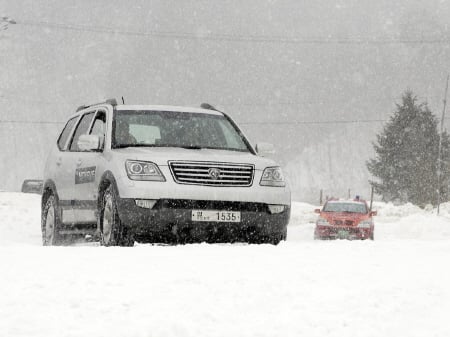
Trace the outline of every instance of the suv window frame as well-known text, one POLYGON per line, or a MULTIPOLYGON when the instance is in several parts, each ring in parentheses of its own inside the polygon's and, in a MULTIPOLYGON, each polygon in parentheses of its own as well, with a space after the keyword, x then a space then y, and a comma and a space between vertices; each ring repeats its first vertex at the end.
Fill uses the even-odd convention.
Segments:
POLYGON ((103 108, 100 108, 96 110, 94 116, 88 129, 88 134, 91 135, 95 122, 100 114, 104 114, 105 118, 104 125, 104 131, 102 148, 95 152, 104 152, 105 148, 106 140, 108 129, 108 125, 107 120, 108 122, 108 117, 107 110, 103 108))
POLYGON ((96 113, 98 109, 93 109, 80 114, 78 121, 71 135, 70 142, 71 143, 68 143, 66 147, 67 151, 72 152, 84 152, 77 149, 72 150, 71 147, 73 143, 76 132, 84 116, 91 114, 93 115, 87 129, 89 133, 92 127, 92 124, 96 115, 96 113))
POLYGON ((58 138, 56 144, 59 150, 62 151, 67 151, 68 147, 68 142, 72 139, 74 131, 79 123, 80 115, 78 115, 71 118, 67 121, 58 138), (68 134, 67 138, 64 143, 61 147, 59 143, 64 132, 72 120, 75 120, 75 122, 72 126, 68 134))

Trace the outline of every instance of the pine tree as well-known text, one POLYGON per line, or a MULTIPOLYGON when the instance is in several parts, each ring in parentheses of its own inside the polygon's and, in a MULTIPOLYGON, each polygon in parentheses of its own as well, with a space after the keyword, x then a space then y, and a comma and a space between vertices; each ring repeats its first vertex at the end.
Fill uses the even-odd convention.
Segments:
MULTIPOLYGON (((438 150, 439 144, 438 121, 425 103, 418 103, 416 98, 411 91, 406 91, 402 97, 402 104, 397 104, 397 108, 393 115, 382 131, 377 137, 377 143, 373 144, 376 156, 367 162, 368 171, 378 180, 371 182, 375 189, 375 193, 382 195, 384 201, 399 200, 404 202, 408 201, 420 206, 437 203, 437 189, 438 179, 437 172, 438 150)), ((449 157, 449 136, 444 132, 442 136, 442 151, 441 182, 440 187, 443 201, 447 198, 449 175, 448 161, 449 157)))

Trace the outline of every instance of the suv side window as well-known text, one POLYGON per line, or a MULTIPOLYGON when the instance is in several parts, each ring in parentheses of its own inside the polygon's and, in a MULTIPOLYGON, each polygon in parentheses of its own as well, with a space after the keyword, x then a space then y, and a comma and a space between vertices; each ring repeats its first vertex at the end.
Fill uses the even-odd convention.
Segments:
POLYGON ((69 120, 61 133, 57 143, 59 150, 61 150, 61 151, 65 150, 65 146, 69 136, 78 118, 78 116, 69 120))
POLYGON ((90 112, 83 115, 75 131, 75 133, 72 139, 70 147, 70 151, 80 151, 80 150, 77 143, 80 136, 84 134, 88 134, 90 124, 94 115, 94 112, 90 112))

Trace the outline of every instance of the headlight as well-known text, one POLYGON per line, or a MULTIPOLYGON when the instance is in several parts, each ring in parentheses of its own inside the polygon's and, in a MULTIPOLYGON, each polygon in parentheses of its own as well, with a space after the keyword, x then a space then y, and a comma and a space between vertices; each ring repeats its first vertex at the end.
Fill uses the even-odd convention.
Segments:
POLYGON ((367 219, 369 220, 364 220, 359 223, 358 226, 360 228, 369 228, 371 227, 373 223, 372 219, 367 219))
POLYGON ((163 175, 156 164, 149 162, 128 160, 126 162, 126 169, 129 179, 134 180, 159 181, 166 181, 163 175))
POLYGON ((331 226, 331 225, 328 221, 327 219, 320 217, 319 217, 316 223, 317 225, 324 226, 331 226))
POLYGON ((263 172, 262 177, 260 183, 260 185, 265 186, 272 186, 283 187, 285 186, 285 182, 284 177, 282 171, 280 167, 267 167, 263 172))

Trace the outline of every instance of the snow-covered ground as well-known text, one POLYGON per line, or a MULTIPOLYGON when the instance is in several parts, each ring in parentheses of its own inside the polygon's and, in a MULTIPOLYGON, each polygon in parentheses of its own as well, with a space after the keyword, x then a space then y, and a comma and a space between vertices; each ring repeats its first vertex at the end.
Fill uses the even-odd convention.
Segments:
POLYGON ((167 246, 137 245, 132 248, 107 248, 92 244, 67 247, 41 247, 39 195, 0 192, 0 336, 43 336, 47 337, 78 336, 134 336, 138 337, 161 336, 359 336, 450 336, 450 323, 447 319, 450 312, 450 204, 443 204, 440 217, 432 210, 425 211, 410 205, 398 207, 390 204, 375 203, 377 211, 375 241, 313 241, 314 205, 294 202, 287 241, 277 246, 236 244, 167 246))

